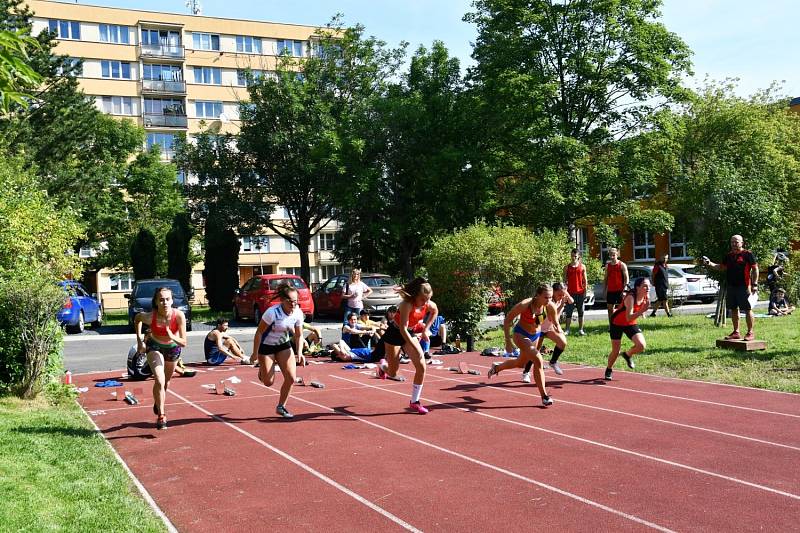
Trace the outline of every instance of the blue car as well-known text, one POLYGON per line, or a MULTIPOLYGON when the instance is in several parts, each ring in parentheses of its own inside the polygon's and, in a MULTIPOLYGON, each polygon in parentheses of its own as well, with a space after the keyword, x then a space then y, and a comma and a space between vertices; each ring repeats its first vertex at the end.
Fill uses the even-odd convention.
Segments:
POLYGON ((80 283, 70 280, 59 282, 59 284, 66 292, 67 298, 62 308, 57 314, 57 319, 61 325, 65 326, 66 330, 71 333, 80 333, 84 331, 86 323, 91 323, 93 327, 97 328, 102 325, 103 316, 102 305, 94 295, 90 295, 80 283))

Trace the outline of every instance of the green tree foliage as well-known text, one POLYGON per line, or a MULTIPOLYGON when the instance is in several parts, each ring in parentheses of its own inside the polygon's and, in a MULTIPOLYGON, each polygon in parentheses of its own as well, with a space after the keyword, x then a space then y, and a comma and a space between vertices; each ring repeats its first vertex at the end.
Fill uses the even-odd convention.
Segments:
POLYGON ((67 253, 73 244, 81 235, 81 227, 71 209, 62 207, 39 188, 37 180, 31 171, 25 168, 23 158, 10 156, 6 149, 0 148, 0 390, 9 390, 27 398, 34 396, 56 371, 56 363, 60 362, 61 331, 56 320, 56 313, 64 302, 65 294, 55 283, 69 275, 80 276, 81 262, 77 255, 67 253))
POLYGON ((231 310, 233 296, 239 284, 238 254, 240 246, 237 236, 230 228, 226 228, 222 221, 218 222, 217 215, 212 210, 206 222, 204 240, 205 257, 204 261, 206 282, 206 294, 211 310, 217 312, 231 310))
POLYGON ((612 142, 615 137, 630 135, 648 123, 654 109, 652 102, 681 101, 685 96, 679 80, 689 68, 689 51, 685 44, 658 22, 660 0, 589 1, 585 0, 479 0, 465 19, 477 25, 478 36, 472 57, 478 62, 471 75, 479 87, 483 105, 476 110, 495 145, 493 164, 501 187, 499 203, 511 220, 536 227, 564 228, 585 217, 599 219, 625 213, 632 198, 637 198, 649 185, 641 168, 626 165, 628 146, 612 142))
POLYGON ((15 31, 0 30, 0 111, 4 114, 8 111, 12 104, 25 105, 25 97, 29 97, 36 87, 41 81, 41 77, 30 64, 28 48, 38 49, 38 42, 23 30, 23 28, 15 31))
POLYGON ((178 213, 174 218, 172 227, 167 234, 166 238, 167 250, 167 277, 179 280, 187 295, 191 292, 192 288, 191 282, 192 264, 190 257, 190 245, 193 234, 187 213, 178 213))
POLYGON ((486 313, 487 301, 492 282, 500 283, 505 295, 512 304, 531 295, 538 284, 561 280, 564 266, 569 262, 571 246, 564 234, 548 231, 535 234, 524 228, 508 226, 490 226, 484 223, 477 223, 461 230, 436 238, 424 256, 425 267, 434 291, 434 299, 444 315, 454 323, 457 331, 468 334, 476 334, 481 320, 486 313))
POLYGON ((135 280, 154 278, 157 274, 156 261, 157 247, 155 237, 150 229, 146 228, 141 228, 136 234, 130 246, 130 255, 133 272, 135 280))

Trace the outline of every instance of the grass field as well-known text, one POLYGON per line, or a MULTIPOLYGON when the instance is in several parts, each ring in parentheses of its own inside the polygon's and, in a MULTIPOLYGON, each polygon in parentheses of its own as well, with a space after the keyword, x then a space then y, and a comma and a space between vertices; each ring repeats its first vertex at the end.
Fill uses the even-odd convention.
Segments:
MULTIPOLYGON (((668 376, 709 381, 800 393, 800 316, 756 319, 756 338, 768 342, 766 351, 742 352, 715 348, 715 341, 731 331, 730 323, 723 328, 715 328, 713 320, 697 315, 677 315, 672 318, 661 317, 640 319, 639 324, 645 335, 648 349, 635 357, 637 371, 668 376)), ((567 348, 560 361, 600 366, 599 375, 606 364, 610 343, 606 321, 586 322, 587 337, 569 335, 567 348)), ((486 333, 475 345, 480 350, 489 346, 503 347, 503 334, 499 329, 486 333)), ((614 368, 625 368, 624 362, 620 357, 614 368)), ((622 350, 631 345, 627 338, 623 337, 622 350)), ((743 333, 745 323, 741 318, 743 333)))
POLYGON ((72 400, 50 405, 42 395, 38 401, 26 402, 11 398, 0 398, 0 501, 0 531, 84 531, 88 532, 125 531, 150 532, 166 531, 165 527, 142 498, 102 437, 96 432, 86 416, 72 400))

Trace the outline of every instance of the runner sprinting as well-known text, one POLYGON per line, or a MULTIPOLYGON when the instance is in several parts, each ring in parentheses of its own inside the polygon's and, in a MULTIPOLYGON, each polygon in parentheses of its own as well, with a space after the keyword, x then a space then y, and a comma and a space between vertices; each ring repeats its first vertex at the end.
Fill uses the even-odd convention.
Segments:
POLYGON ((488 373, 489 379, 503 370, 524 367, 529 361, 533 363, 535 382, 542 398, 543 405, 547 406, 552 405, 553 401, 547 393, 546 388, 542 357, 537 348, 537 342, 542 334, 540 329, 546 318, 546 307, 552 301, 553 291, 549 285, 543 284, 538 286, 534 296, 521 301, 512 308, 507 314, 504 322, 505 348, 507 353, 512 353, 515 345, 520 349, 520 357, 500 363, 493 364, 488 373), (513 322, 518 315, 519 319, 513 329, 513 343, 510 330, 513 322))
MULTIPOLYGON (((536 348, 541 352, 543 342, 545 338, 549 339, 555 343, 549 363, 551 367, 557 375, 563 375, 563 371, 558 363, 559 358, 565 349, 567 344, 567 340, 563 330, 560 328, 559 318, 565 305, 572 304, 574 301, 568 292, 562 284, 557 282, 552 285, 553 293, 552 301, 547 304, 546 309, 546 317, 541 326, 541 335, 537 342, 536 348)), ((522 377, 522 381, 526 383, 531 383, 531 370, 533 366, 533 361, 528 361, 525 366, 522 377)))
POLYGON ((642 277, 635 280, 633 290, 624 296, 622 303, 613 313, 610 326, 611 348, 605 373, 605 380, 612 380, 612 369, 620 353, 621 340, 623 333, 633 342, 633 346, 621 354, 630 369, 634 369, 635 365, 632 356, 645 350, 646 344, 644 336, 637 324, 637 319, 648 312, 650 304, 649 294, 650 282, 648 278, 642 277))
POLYGON ((401 380, 397 375, 399 367, 399 355, 401 346, 414 365, 415 371, 411 399, 409 406, 411 410, 420 414, 428 414, 428 409, 421 405, 420 399, 426 370, 426 365, 420 343, 410 327, 417 324, 427 316, 420 338, 429 341, 431 335, 430 328, 438 315, 438 308, 432 300, 432 289, 429 283, 423 278, 416 278, 397 291, 403 299, 393 320, 389 322, 388 329, 382 338, 385 344, 386 360, 380 363, 377 371, 378 377, 401 380))
POLYGON ((302 325, 304 318, 303 312, 299 307, 297 290, 286 283, 278 287, 276 298, 280 298, 280 303, 272 306, 263 314, 254 336, 252 358, 258 356, 260 381, 269 388, 274 382, 276 361, 281 369, 284 381, 281 387, 276 413, 286 419, 290 419, 294 417, 286 408, 286 403, 296 378, 296 364, 304 364, 305 360, 302 349, 302 325), (293 354, 290 338, 291 330, 296 346, 293 354))
POLYGON ((148 361, 155 381, 153 385, 154 413, 157 417, 156 425, 157 429, 162 430, 167 428, 167 421, 165 413, 165 397, 170 379, 174 372, 181 353, 181 349, 187 345, 186 324, 186 318, 182 311, 172 307, 173 300, 172 290, 166 287, 158 287, 155 292, 152 299, 152 311, 139 313, 134 317, 134 325, 137 341, 137 349, 139 353, 146 352, 148 361), (149 335, 145 344, 142 329, 143 324, 148 324, 150 329, 149 335))

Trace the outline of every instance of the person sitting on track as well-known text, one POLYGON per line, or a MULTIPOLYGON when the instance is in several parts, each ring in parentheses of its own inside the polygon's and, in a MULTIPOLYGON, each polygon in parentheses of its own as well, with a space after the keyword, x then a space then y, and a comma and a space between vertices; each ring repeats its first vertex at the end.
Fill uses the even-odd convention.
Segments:
POLYGON ((611 339, 611 351, 608 357, 608 362, 604 377, 607 381, 612 379, 612 370, 615 362, 620 354, 621 340, 623 333, 633 342, 633 346, 621 354, 630 369, 634 369, 635 365, 632 359, 633 355, 644 351, 646 347, 645 337, 637 324, 637 319, 643 316, 648 312, 650 304, 649 294, 650 286, 650 280, 644 276, 635 280, 633 290, 624 295, 622 303, 613 313, 609 330, 611 339))
MULTIPOLYGON (((575 303, 562 283, 557 282, 553 284, 553 298, 546 308, 546 318, 541 326, 541 335, 537 342, 537 348, 541 353, 543 341, 545 337, 553 341, 556 345, 551 354, 549 362, 550 366, 557 375, 563 375, 563 371, 558 363, 558 359, 565 349, 567 344, 566 336, 560 326, 559 318, 565 305, 575 303)), ((532 360, 527 362, 522 377, 522 382, 531 383, 531 371, 533 364, 532 360)))
POLYGON ((373 338, 375 340, 379 339, 385 332, 385 328, 389 325, 382 322, 377 322, 370 319, 369 312, 363 309, 359 313, 358 324, 359 326, 372 329, 374 331, 373 338))
POLYGON ((375 332, 373 328, 360 325, 358 319, 358 315, 354 312, 347 317, 347 321, 342 327, 342 338, 350 347, 357 348, 369 348, 375 332))
POLYGON ((276 361, 280 368, 284 379, 280 391, 279 402, 276 408, 277 414, 289 420, 294 417, 286 408, 286 403, 296 378, 296 364, 304 364, 305 360, 302 350, 302 324, 305 316, 299 306, 297 290, 286 283, 278 287, 276 298, 280 298, 281 302, 268 308, 262 316, 254 336, 252 358, 258 357, 259 365, 259 380, 269 388, 274 382, 276 361), (296 349, 293 354, 289 331, 293 331, 296 349))
POLYGON ((342 340, 329 346, 333 352, 331 360, 335 361, 350 362, 373 363, 379 362, 386 358, 385 343, 382 339, 377 342, 373 348, 351 348, 342 340))
POLYGON ((237 341, 231 336, 226 333, 229 327, 229 319, 221 318, 216 319, 216 327, 206 335, 204 343, 204 351, 206 362, 211 365, 215 366, 220 365, 229 357, 242 364, 251 364, 250 358, 244 355, 241 347, 237 341))
MULTIPOLYGON (((420 338, 420 345, 423 351, 424 358, 431 361, 430 348, 443 346, 446 341, 446 330, 445 319, 442 315, 438 315, 431 323, 429 329, 431 335, 429 339, 424 339, 420 338)), ((420 335, 425 329, 425 325, 430 317, 426 316, 412 328, 416 335, 420 335)))
POLYGON ((524 299, 513 307, 507 314, 504 322, 505 348, 507 353, 513 353, 515 344, 520 350, 520 356, 514 359, 510 359, 502 363, 494 363, 487 373, 489 379, 498 374, 503 370, 514 368, 522 368, 530 361, 534 362, 534 378, 544 406, 552 405, 553 401, 547 393, 542 358, 537 346, 537 342, 542 335, 540 329, 546 318, 546 307, 551 302, 553 295, 553 289, 548 284, 541 284, 537 288, 534 296, 524 299), (519 320, 513 328, 513 343, 510 330, 514 319, 519 316, 519 320))
POLYGON ((429 317, 420 336, 422 340, 430 340, 430 327, 438 315, 438 307, 431 299, 433 291, 430 285, 424 278, 418 277, 397 290, 403 300, 399 306, 394 320, 390 322, 386 333, 383 337, 386 347, 386 359, 380 363, 377 373, 378 377, 396 379, 400 363, 399 356, 401 348, 410 359, 415 368, 415 373, 409 409, 419 414, 428 414, 428 409, 421 405, 420 399, 424 381, 426 369, 423 352, 418 339, 410 328, 417 324, 425 316, 429 317))
POLYGON ((137 349, 141 354, 146 350, 148 362, 155 380, 153 387, 154 413, 157 417, 156 428, 162 431, 168 427, 165 412, 165 398, 167 388, 181 354, 181 349, 187 346, 186 319, 181 309, 172 308, 173 300, 172 290, 167 287, 158 287, 154 293, 152 300, 152 312, 140 312, 135 316, 134 325, 137 341, 137 349), (144 324, 149 324, 150 330, 150 336, 146 344, 142 332, 144 324))

